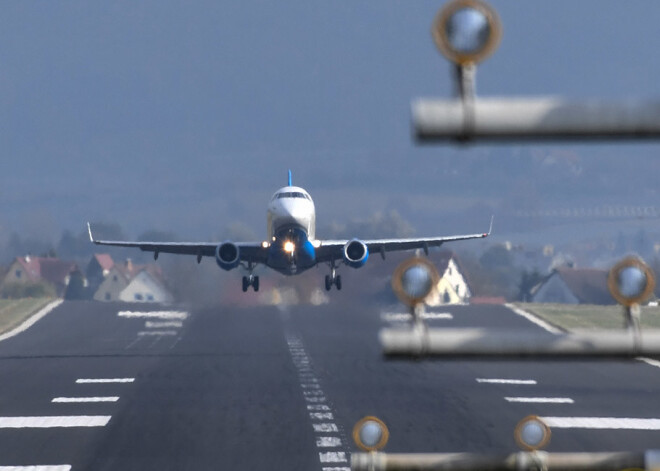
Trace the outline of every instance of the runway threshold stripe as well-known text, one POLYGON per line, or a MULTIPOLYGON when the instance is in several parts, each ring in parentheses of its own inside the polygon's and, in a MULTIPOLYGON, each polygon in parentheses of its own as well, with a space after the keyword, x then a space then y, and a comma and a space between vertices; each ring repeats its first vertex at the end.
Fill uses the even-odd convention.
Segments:
POLYGON ((156 330, 152 331, 140 331, 137 335, 141 337, 144 336, 176 336, 178 332, 169 330, 170 331, 164 330, 156 330))
POLYGON ((505 397, 505 400, 509 402, 526 403, 561 403, 572 404, 574 403, 573 399, 569 398, 547 397, 505 397))
POLYGON ((0 471, 71 471, 71 465, 29 465, 27 466, 0 466, 0 471))
POLYGON ((179 321, 145 321, 145 328, 156 328, 154 329, 161 328, 180 328, 183 326, 183 322, 179 321))
POLYGON ((183 320, 188 319, 189 313, 185 311, 147 311, 143 312, 139 311, 118 311, 118 317, 131 318, 160 319, 165 320, 183 320))
POLYGON ((27 416, 25 417, 0 417, 0 428, 47 428, 70 427, 99 427, 106 426, 112 416, 27 416))
POLYGON ((344 452, 319 452, 320 463, 340 463, 347 462, 346 453, 344 452))
POLYGON ((57 397, 52 399, 51 403, 85 403, 108 402, 116 402, 119 400, 119 396, 110 396, 108 397, 57 397))
POLYGON ((660 419, 644 418, 623 418, 601 417, 540 417, 550 428, 567 428, 590 429, 609 429, 632 430, 660 430, 660 419))
POLYGON ((496 379, 482 378, 478 378, 475 380, 479 383, 502 384, 525 385, 535 385, 538 383, 534 380, 526 379, 496 379))
POLYGON ((98 383, 130 383, 134 382, 135 378, 83 378, 75 380, 77 384, 98 383))

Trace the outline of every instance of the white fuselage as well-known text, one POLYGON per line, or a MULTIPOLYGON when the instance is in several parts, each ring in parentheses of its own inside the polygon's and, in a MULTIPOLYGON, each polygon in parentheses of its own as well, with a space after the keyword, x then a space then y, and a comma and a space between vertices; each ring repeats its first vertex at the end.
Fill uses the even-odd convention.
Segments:
POLYGON ((281 234, 292 229, 300 229, 305 232, 308 239, 315 240, 315 209, 313 201, 307 191, 302 188, 293 186, 287 186, 278 190, 271 199, 267 211, 267 226, 268 242, 272 241, 281 234))

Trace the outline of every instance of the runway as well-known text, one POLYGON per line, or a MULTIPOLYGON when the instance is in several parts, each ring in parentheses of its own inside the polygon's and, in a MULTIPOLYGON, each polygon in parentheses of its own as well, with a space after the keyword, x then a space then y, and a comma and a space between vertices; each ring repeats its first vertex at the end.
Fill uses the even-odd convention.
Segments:
MULTIPOLYGON (((406 321, 404 309, 356 303, 333 291, 330 303, 320 306, 173 308, 139 305, 65 302, 25 332, 0 343, 0 470, 29 468, 43 471, 141 469, 231 469, 344 470, 355 447, 350 439, 353 424, 365 415, 376 415, 388 424, 391 436, 386 452, 515 452, 512 432, 517 422, 529 413, 546 417, 554 429, 548 451, 644 450, 660 444, 660 368, 640 361, 570 362, 432 361, 383 360, 377 341, 378 329, 406 321)), ((537 331, 542 328, 502 306, 459 306, 431 310, 428 322, 434 326, 518 328, 537 331)))

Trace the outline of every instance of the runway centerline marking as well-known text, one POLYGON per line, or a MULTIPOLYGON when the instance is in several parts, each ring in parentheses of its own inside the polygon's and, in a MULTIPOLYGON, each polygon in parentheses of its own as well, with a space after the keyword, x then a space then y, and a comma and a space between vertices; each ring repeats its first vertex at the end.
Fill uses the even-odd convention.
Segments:
POLYGON ((23 416, 21 417, 0 417, 0 428, 47 428, 70 427, 101 427, 106 426, 112 416, 23 416))
POLYGON ((85 403, 108 402, 117 402, 120 398, 117 396, 108 396, 106 397, 56 397, 52 399, 51 403, 85 403))
POLYGON ((496 379, 482 378, 478 378, 475 380, 479 383, 501 384, 524 385, 535 385, 538 383, 534 380, 528 379, 496 379))
POLYGON ((322 437, 317 437, 316 444, 317 447, 322 448, 336 447, 343 446, 341 441, 339 437, 334 437, 320 436, 322 437))
POLYGON ((118 311, 118 317, 131 318, 161 319, 164 320, 184 320, 189 317, 189 313, 185 311, 118 311))
POLYGON ((504 399, 509 402, 526 403, 558 403, 573 404, 574 400, 570 398, 552 397, 505 397, 504 399))
POLYGON ((77 384, 100 383, 133 383, 135 380, 135 378, 83 378, 75 380, 77 384))
POLYGON ((168 330, 170 331, 152 330, 154 331, 140 331, 137 335, 141 337, 144 336, 175 336, 179 333, 176 331, 168 330))
POLYGON ((0 466, 0 471, 71 471, 71 465, 28 465, 26 466, 0 466))
POLYGON ((312 424, 314 431, 318 433, 319 432, 324 432, 322 433, 331 432, 337 432, 339 431, 337 426, 333 423, 321 423, 317 424, 312 424))
POLYGON ((654 418, 626 418, 604 417, 540 417, 550 428, 567 428, 590 429, 650 430, 660 430, 660 419, 654 418))

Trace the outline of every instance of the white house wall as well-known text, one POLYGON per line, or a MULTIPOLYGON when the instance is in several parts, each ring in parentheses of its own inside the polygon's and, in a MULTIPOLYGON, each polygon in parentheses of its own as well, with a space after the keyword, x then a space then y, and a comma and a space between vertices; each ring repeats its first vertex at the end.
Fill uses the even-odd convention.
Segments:
POLYGON ((161 284, 145 271, 143 271, 133 278, 119 296, 120 301, 133 302, 144 302, 169 303, 173 302, 173 297, 161 284))

